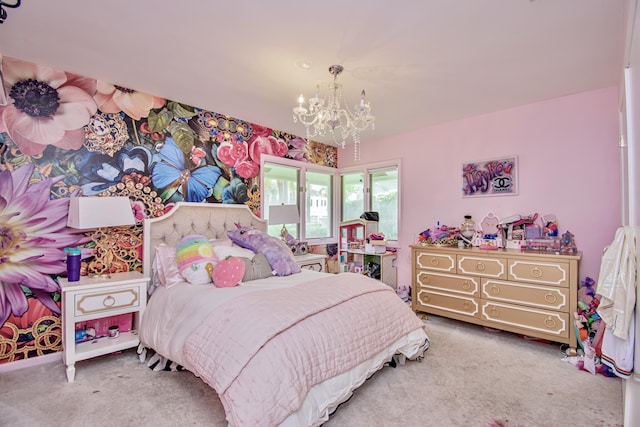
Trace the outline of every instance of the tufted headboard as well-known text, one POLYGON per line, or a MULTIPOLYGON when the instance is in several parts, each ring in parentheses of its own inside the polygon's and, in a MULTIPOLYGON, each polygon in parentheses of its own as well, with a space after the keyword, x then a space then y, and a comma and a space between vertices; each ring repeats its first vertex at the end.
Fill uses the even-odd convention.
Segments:
POLYGON ((226 231, 235 229, 236 222, 243 226, 252 226, 262 231, 267 231, 267 221, 259 218, 252 213, 248 206, 237 204, 201 203, 179 202, 166 214, 157 218, 145 219, 143 227, 143 274, 148 277, 152 275, 151 268, 155 254, 155 249, 161 242, 174 247, 185 236, 192 234, 199 234, 204 235, 211 239, 226 238, 226 231))

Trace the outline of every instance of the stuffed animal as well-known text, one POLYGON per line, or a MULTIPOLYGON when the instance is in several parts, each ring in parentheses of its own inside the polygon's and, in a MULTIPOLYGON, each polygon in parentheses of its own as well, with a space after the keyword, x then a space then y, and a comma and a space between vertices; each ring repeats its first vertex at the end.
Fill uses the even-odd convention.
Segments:
POLYGON ((236 224, 237 229, 227 232, 228 237, 236 244, 240 246, 251 250, 256 253, 260 252, 264 255, 276 276, 286 276, 291 274, 300 272, 301 268, 297 263, 289 247, 279 239, 271 236, 258 230, 253 227, 243 227, 236 224))
POLYGON ((198 285, 211 283, 213 270, 218 261, 215 254, 213 247, 207 238, 201 235, 188 235, 181 239, 176 248, 176 260, 180 273, 189 283, 198 285))
POLYGON ((215 286, 218 287, 233 287, 239 284, 242 280, 245 273, 245 264, 241 258, 230 256, 223 260, 219 260, 213 269, 212 279, 215 286))

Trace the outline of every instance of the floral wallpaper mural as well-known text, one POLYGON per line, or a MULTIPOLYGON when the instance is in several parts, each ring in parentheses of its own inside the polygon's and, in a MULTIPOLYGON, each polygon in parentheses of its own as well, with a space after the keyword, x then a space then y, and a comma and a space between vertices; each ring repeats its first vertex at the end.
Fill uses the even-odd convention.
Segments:
MULTIPOLYGON (((264 154, 337 167, 337 149, 263 126, 116 85, 12 58, 3 57, 4 88, 10 100, 6 106, 0 106, 0 364, 61 350, 60 296, 57 278, 66 272, 64 247, 81 246, 88 255, 98 247, 94 237, 66 227, 69 196, 128 196, 138 225, 114 229, 119 254, 111 265, 111 271, 141 270, 142 222, 145 218, 163 215, 178 201, 246 204, 260 217, 260 158, 264 154)), ((90 256, 82 262, 83 274, 98 271, 90 256)))

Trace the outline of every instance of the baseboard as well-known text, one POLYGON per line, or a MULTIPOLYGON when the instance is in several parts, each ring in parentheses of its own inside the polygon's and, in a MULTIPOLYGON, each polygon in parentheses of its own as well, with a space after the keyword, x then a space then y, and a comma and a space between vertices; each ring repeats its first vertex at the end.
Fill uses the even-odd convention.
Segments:
POLYGON ((50 353, 45 355, 16 361, 2 364, 0 364, 0 373, 31 367, 47 363, 57 362, 62 360, 62 352, 58 352, 54 353, 50 353))

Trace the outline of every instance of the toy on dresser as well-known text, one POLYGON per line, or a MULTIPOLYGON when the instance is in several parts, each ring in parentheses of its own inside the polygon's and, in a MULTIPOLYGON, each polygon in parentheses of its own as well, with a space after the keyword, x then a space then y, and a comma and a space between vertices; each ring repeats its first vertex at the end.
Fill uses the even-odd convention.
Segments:
POLYGON ((560 253, 565 254, 575 254, 577 251, 577 247, 575 241, 574 235, 570 231, 566 231, 562 236, 560 243, 560 253))

